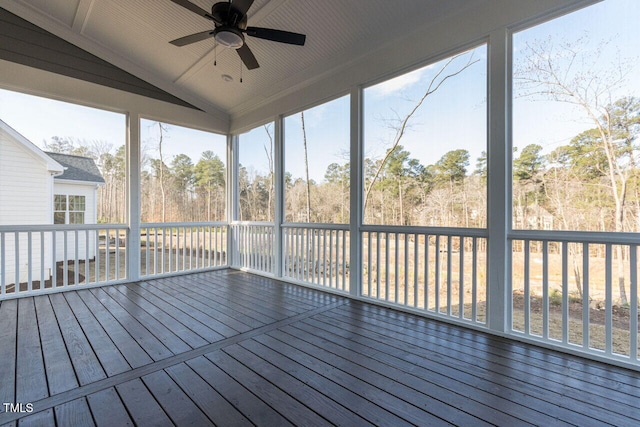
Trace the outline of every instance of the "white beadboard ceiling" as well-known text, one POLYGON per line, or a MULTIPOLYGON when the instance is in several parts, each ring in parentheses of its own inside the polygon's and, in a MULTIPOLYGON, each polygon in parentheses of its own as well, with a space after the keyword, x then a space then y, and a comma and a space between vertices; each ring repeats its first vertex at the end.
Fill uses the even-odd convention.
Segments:
MULTIPOLYGON (((213 38, 184 47, 174 47, 168 41, 190 34, 214 28, 211 22, 167 0, 3 0, 2 5, 23 18, 210 113, 234 118, 249 113, 258 105, 274 101, 294 90, 300 90, 322 78, 336 78, 344 65, 377 53, 381 48, 405 39, 417 29, 432 25, 472 5, 477 6, 485 0, 255 0, 248 12, 248 25, 305 33, 307 37, 305 47, 288 45, 247 37, 247 42, 260 64, 260 68, 250 71, 242 70, 243 83, 239 83, 240 61, 236 53, 228 50, 215 52, 213 38), (233 76, 235 81, 227 83, 221 77, 224 73, 233 76), (217 67, 212 63, 217 54, 217 67)), ((195 4, 209 11, 215 0, 192 0, 195 4)))

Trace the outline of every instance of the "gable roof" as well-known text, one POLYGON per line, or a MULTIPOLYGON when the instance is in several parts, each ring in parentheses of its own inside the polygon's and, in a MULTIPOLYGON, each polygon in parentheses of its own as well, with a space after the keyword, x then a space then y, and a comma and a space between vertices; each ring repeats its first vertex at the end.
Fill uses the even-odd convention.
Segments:
POLYGON ((55 175, 63 174, 64 167, 53 158, 44 153, 42 150, 2 120, 0 118, 0 130, 7 134, 11 138, 19 143, 30 153, 44 162, 48 171, 55 175))
POLYGON ((89 182, 100 184, 104 184, 105 182, 93 159, 87 157, 51 152, 46 152, 44 153, 64 167, 64 173, 54 178, 58 180, 65 180, 89 182))

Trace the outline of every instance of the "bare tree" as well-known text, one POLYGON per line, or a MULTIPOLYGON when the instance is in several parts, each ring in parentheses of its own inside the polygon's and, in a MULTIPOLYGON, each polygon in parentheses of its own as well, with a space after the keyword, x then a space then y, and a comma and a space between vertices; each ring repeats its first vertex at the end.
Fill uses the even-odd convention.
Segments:
POLYGON ((305 124, 304 116, 304 112, 301 112, 301 122, 303 138, 304 152, 305 169, 306 187, 306 196, 307 204, 306 208, 307 214, 307 223, 311 223, 311 187, 309 174, 307 140, 305 124))
POLYGON ((458 75, 468 68, 480 60, 474 58, 474 53, 471 51, 462 53, 449 58, 435 74, 429 82, 424 93, 409 112, 394 125, 395 135, 382 161, 378 163, 368 186, 366 187, 363 202, 363 210, 366 210, 367 203, 371 192, 376 182, 382 171, 393 154, 400 145, 400 143, 408 128, 410 121, 429 96, 436 92, 448 80, 458 75), (468 55, 468 59, 464 65, 449 74, 445 74, 453 63, 459 58, 468 55))
MULTIPOLYGON (((615 232, 625 232, 625 206, 627 198, 627 187, 631 170, 629 162, 621 161, 621 156, 626 153, 621 149, 624 141, 619 138, 618 125, 615 121, 615 99, 626 81, 631 69, 629 64, 619 59, 612 64, 604 67, 600 64, 608 43, 601 43, 595 50, 589 48, 589 38, 585 37, 572 41, 564 41, 556 45, 549 39, 527 43, 524 50, 524 60, 516 66, 515 81, 521 91, 520 96, 547 99, 576 106, 584 112, 597 133, 601 149, 606 157, 606 173, 615 206, 615 232)), ((620 298, 621 304, 627 304, 622 246, 616 245, 617 268, 620 298)))

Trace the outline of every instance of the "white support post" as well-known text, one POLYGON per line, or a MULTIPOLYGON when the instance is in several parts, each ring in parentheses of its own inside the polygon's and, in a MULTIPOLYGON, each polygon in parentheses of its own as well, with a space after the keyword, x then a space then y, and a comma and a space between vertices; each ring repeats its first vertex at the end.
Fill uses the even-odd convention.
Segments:
POLYGON ((140 269, 141 257, 140 252, 141 244, 140 233, 141 211, 140 160, 140 115, 136 112, 130 111, 127 115, 126 169, 127 191, 126 203, 127 221, 129 229, 129 235, 127 241, 126 251, 127 261, 127 278, 131 281, 138 281, 140 278, 140 269))
POLYGON ((282 225, 284 221, 285 213, 285 181, 284 158, 285 149, 284 142, 284 117, 281 115, 275 119, 274 126, 275 126, 274 133, 274 195, 275 199, 274 210, 274 258, 275 266, 274 273, 275 277, 279 278, 283 276, 284 259, 283 248, 283 236, 282 225))
POLYGON ((490 329, 500 333, 507 332, 510 324, 507 306, 510 280, 508 265, 511 261, 509 250, 508 237, 511 209, 510 174, 511 151, 509 142, 511 133, 510 108, 510 83, 511 79, 510 52, 510 35, 505 27, 494 31, 490 34, 488 49, 489 55, 488 76, 488 145, 487 162, 488 174, 487 189, 488 193, 487 202, 488 227, 487 286, 487 324, 490 329))
POLYGON ((227 218, 227 222, 229 225, 227 233, 227 262, 229 266, 234 266, 237 264, 236 249, 236 240, 233 234, 231 224, 234 221, 238 220, 239 198, 238 175, 239 164, 238 159, 238 151, 239 147, 237 135, 227 135, 227 208, 226 212, 227 218))
POLYGON ((363 219, 363 190, 364 186, 363 171, 363 87, 356 87, 351 90, 350 99, 350 225, 349 229, 350 241, 349 280, 349 289, 351 296, 361 296, 362 274, 362 241, 360 230, 363 219))

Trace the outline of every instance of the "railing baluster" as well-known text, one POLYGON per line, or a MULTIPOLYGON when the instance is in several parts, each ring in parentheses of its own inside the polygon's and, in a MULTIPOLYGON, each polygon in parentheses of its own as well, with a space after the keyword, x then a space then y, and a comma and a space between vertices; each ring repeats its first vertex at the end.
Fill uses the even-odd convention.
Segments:
POLYGON ((372 241, 371 232, 367 232, 367 296, 371 297, 372 295, 372 241))
POLYGON ((86 284, 90 283, 90 268, 89 270, 90 262, 90 238, 91 234, 89 230, 85 230, 85 279, 84 283, 86 284))
POLYGON ((471 319, 474 323, 478 321, 477 305, 477 298, 478 292, 477 285, 477 273, 478 273, 477 269, 478 249, 477 244, 478 238, 473 236, 472 241, 472 308, 471 319))
POLYGON ((68 285, 68 235, 67 231, 63 231, 63 287, 67 287, 68 285))
POLYGON ((27 234, 27 252, 28 250, 27 257, 27 289, 29 293, 33 290, 32 277, 32 267, 33 263, 32 250, 32 233, 30 230, 27 234))
POLYGON ((424 234, 424 258, 425 259, 424 266, 424 308, 427 312, 429 309, 429 252, 430 238, 429 234, 424 234))
POLYGON ((394 242, 395 246, 394 255, 394 301, 396 303, 398 302, 399 280, 399 233, 394 233, 394 242))
MULTIPOLYGON (((45 232, 41 230, 40 235, 40 284, 39 289, 45 289, 45 232)), ((88 262, 87 265, 87 278, 89 277, 88 270, 88 262)), ((4 263, 2 263, 2 267, 4 267, 4 263)), ((1 277, 0 280, 3 281, 1 277)))
POLYGON ((381 267, 380 244, 380 237, 381 233, 380 232, 376 232, 376 297, 380 299, 380 292, 381 284, 380 279, 381 273, 380 269, 381 267))
POLYGON ((409 277, 409 246, 408 233, 404 233, 404 291, 404 298, 403 303, 408 306, 408 299, 409 277))
POLYGON ((434 282, 435 287, 434 292, 435 290, 435 312, 440 314, 440 286, 441 288, 440 277, 441 270, 440 261, 440 235, 436 235, 435 238, 435 283, 434 282))
POLYGON ((5 232, 0 232, 0 295, 6 295, 6 279, 5 275, 6 271, 5 270, 6 266, 5 243, 5 232))
POLYGON ((637 246, 633 245, 630 245, 630 309, 629 307, 630 314, 630 358, 632 362, 637 363, 638 361, 638 282, 637 284, 638 277, 637 246))
POLYGON ((543 295, 542 302, 543 310, 542 308, 543 324, 543 337, 545 340, 549 338, 549 248, 548 241, 544 240, 543 243, 543 295))
POLYGON ((414 294, 413 303, 413 307, 418 308, 419 304, 418 305, 419 295, 419 282, 418 278, 419 266, 419 234, 414 232, 414 243, 413 247, 414 251, 414 267, 413 276, 414 274, 413 287, 414 294))
POLYGON ((583 349, 588 350, 590 345, 590 327, 589 286, 589 243, 583 243, 582 248, 583 253, 582 274, 583 281, 582 282, 582 306, 583 340, 583 349))
POLYGON ((52 231, 52 278, 51 280, 52 288, 56 288, 57 286, 57 248, 56 244, 57 236, 57 231, 53 230, 55 231, 52 231))
POLYGON ((79 282, 79 238, 78 229, 74 230, 74 246, 75 244, 74 251, 75 258, 74 267, 74 283, 72 284, 77 285, 79 282))
POLYGON ((16 231, 14 234, 15 259, 15 269, 14 280, 15 278, 14 287, 16 293, 20 292, 20 249, 19 236, 19 232, 16 231))
POLYGON ((329 234, 329 260, 330 258, 329 265, 329 287, 333 287, 332 288, 336 287, 337 289, 337 284, 334 278, 334 268, 333 268, 335 261, 334 263, 333 248, 333 239, 334 231, 330 229, 329 234))
POLYGON ((389 302, 389 239, 389 233, 385 233, 385 300, 389 302))
POLYGON ((568 342, 569 313, 568 300, 568 242, 563 242, 562 245, 562 342, 566 345, 568 342))
POLYGON ((524 293, 523 297, 524 305, 524 330, 525 334, 530 335, 530 252, 529 254, 530 246, 530 240, 523 240, 524 264, 524 293))
POLYGON ((459 243, 459 271, 458 275, 459 281, 458 287, 459 301, 459 310, 458 317, 462 320, 464 317, 464 294, 465 296, 464 287, 464 270, 465 262, 464 264, 465 248, 465 242, 464 237, 458 235, 459 243))
MULTIPOLYGON (((346 237, 347 231, 342 229, 342 281, 340 289, 342 290, 346 290, 347 281, 346 280, 346 272, 348 265, 347 260, 347 256, 349 252, 347 248, 346 241, 346 237)), ((351 240, 352 236, 349 236, 351 240)))
POLYGON ((447 305, 446 312, 448 316, 451 316, 452 304, 452 237, 450 234, 447 238, 447 305))
POLYGON ((605 287, 606 291, 605 302, 605 351, 607 355, 612 355, 612 320, 613 298, 612 264, 612 244, 606 244, 605 267, 605 287))

